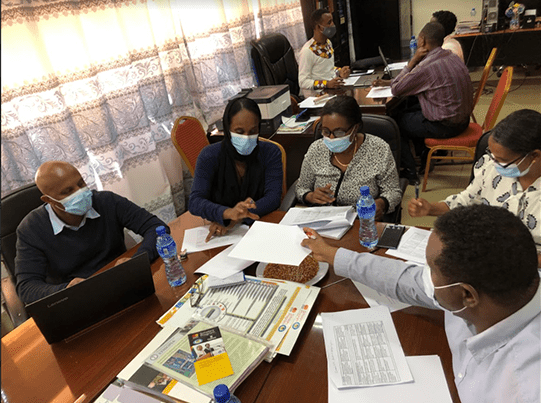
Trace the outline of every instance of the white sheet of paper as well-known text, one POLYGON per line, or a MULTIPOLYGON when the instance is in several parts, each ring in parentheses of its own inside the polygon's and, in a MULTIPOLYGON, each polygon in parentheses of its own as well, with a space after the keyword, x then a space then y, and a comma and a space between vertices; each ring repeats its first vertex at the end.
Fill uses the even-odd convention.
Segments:
POLYGON ((359 282, 353 281, 354 284, 357 288, 370 307, 375 307, 381 305, 387 306, 390 310, 392 312, 403 309, 410 306, 410 305, 399 301, 377 291, 359 282))
POLYGON ((254 261, 234 258, 229 256, 229 254, 236 245, 232 245, 221 252, 201 266, 194 273, 203 273, 223 279, 241 271, 247 267, 254 263, 254 261))
POLYGON ((359 78, 358 76, 354 76, 350 75, 348 78, 344 79, 344 80, 343 84, 346 86, 351 86, 355 85, 359 78))
POLYGON ((381 87, 372 87, 370 91, 366 96, 368 98, 392 98, 393 96, 390 86, 385 86, 381 87))
POLYGON ((327 98, 323 101, 319 103, 314 103, 315 100, 320 98, 322 97, 316 97, 314 96, 305 98, 302 102, 297 105, 301 108, 321 108, 325 105, 327 101, 337 96, 335 95, 334 95, 327 98))
POLYGON ((185 230, 183 242, 182 246, 182 250, 186 250, 189 253, 211 249, 221 246, 230 245, 237 242, 245 235, 249 228, 247 225, 243 224, 234 228, 225 235, 219 236, 215 236, 207 242, 204 241, 208 235, 210 225, 203 226, 185 230))
POLYGON ((338 207, 332 206, 322 206, 324 207, 295 208, 297 207, 290 208, 280 222, 281 225, 291 225, 308 226, 317 230, 324 229, 322 228, 328 229, 352 225, 356 216, 355 210, 350 206, 342 206, 338 207))
POLYGON ((307 124, 316 120, 320 118, 319 116, 315 116, 309 117, 309 119, 305 121, 300 122, 296 122, 295 120, 295 116, 290 117, 286 117, 282 116, 282 122, 286 127, 293 128, 306 126, 307 124))
POLYGON ((328 403, 357 403, 361 402, 378 403, 400 402, 401 403, 452 403, 452 401, 440 359, 437 355, 431 355, 429 356, 414 356, 406 357, 406 361, 413 376, 414 382, 404 384, 388 385, 379 387, 363 388, 339 389, 335 386, 329 378, 328 387, 328 403))
POLYGON ((373 74, 374 73, 374 69, 368 69, 366 72, 362 73, 354 73, 350 74, 350 77, 357 77, 367 75, 373 74))
POLYGON ((404 61, 406 62, 399 62, 388 64, 389 69, 392 70, 402 70, 408 63, 408 61, 404 61))
POLYGON ((431 231, 413 227, 412 227, 403 234, 397 250, 387 250, 386 254, 403 259, 413 261, 424 266, 426 263, 426 254, 425 256, 426 247, 431 231))
POLYGON ((307 237, 302 230, 296 226, 288 226, 277 224, 255 221, 253 225, 242 239, 235 245, 234 249, 230 252, 229 257, 262 262, 292 265, 299 265, 306 256, 310 253, 310 249, 301 246, 301 241, 307 237))
POLYGON ((413 378, 409 369, 388 308, 383 305, 372 308, 352 310, 333 313, 322 313, 323 332, 328 364, 328 378, 340 389, 344 388, 372 386, 411 382, 413 378))

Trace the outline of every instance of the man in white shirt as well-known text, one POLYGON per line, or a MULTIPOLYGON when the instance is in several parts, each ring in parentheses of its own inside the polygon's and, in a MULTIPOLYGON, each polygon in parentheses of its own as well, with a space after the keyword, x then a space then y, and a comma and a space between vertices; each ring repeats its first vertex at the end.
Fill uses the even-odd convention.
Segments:
POLYGON ((340 88, 343 84, 343 79, 349 77, 351 72, 348 65, 338 69, 334 65, 334 51, 330 39, 336 34, 336 28, 333 21, 332 15, 327 9, 318 9, 313 12, 311 17, 314 33, 312 38, 304 45, 300 52, 299 69, 299 83, 302 90, 309 90, 329 88, 340 88))
POLYGON ((430 21, 433 22, 438 22, 443 25, 445 32, 445 36, 443 44, 441 49, 447 49, 457 55, 464 63, 464 57, 462 48, 459 42, 455 39, 454 39, 452 34, 455 30, 457 19, 455 14, 449 11, 440 10, 434 13, 430 21))
POLYGON ((401 261, 330 246, 317 234, 311 239, 304 239, 302 245, 311 248, 316 259, 334 264, 335 273, 363 283, 380 292, 406 303, 445 311, 445 330, 452 355, 456 386, 462 403, 507 403, 511 402, 536 403, 540 402, 541 356, 540 327, 541 321, 541 293, 535 244, 529 231, 515 215, 502 208, 482 205, 455 208, 437 219, 426 249, 427 264, 424 268, 401 261))

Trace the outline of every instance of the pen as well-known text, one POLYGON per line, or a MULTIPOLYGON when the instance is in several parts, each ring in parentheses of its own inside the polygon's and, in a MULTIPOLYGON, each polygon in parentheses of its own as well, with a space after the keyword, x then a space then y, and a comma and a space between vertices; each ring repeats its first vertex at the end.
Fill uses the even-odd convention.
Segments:
POLYGON ((415 198, 418 199, 419 199, 419 185, 417 182, 415 185, 415 198))
POLYGON ((82 394, 74 403, 83 403, 86 399, 86 394, 82 394))
POLYGON ((310 231, 304 231, 306 235, 307 235, 309 239, 316 239, 316 238, 315 234, 310 231))
POLYGON ((295 120, 296 121, 298 121, 301 116, 309 109, 306 108, 304 109, 303 109, 300 113, 296 115, 295 120))

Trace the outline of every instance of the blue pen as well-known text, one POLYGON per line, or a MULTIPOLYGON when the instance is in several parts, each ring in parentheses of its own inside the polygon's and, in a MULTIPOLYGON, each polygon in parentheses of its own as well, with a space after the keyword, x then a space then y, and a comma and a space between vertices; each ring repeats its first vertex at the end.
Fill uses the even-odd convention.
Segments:
POLYGON ((418 199, 419 199, 419 184, 416 183, 415 186, 415 198, 418 199))
POLYGON ((304 109, 303 109, 300 113, 296 115, 295 121, 298 122, 299 118, 309 109, 306 108, 304 109))

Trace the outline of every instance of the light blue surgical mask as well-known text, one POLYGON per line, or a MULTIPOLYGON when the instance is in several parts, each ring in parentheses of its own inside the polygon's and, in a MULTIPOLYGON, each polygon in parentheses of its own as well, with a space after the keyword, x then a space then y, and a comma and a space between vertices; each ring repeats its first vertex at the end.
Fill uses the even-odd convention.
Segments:
POLYGON ((496 171, 501 175, 505 177, 515 178, 524 176, 528 173, 534 161, 522 172, 518 167, 526 157, 526 155, 517 163, 510 164, 509 166, 503 167, 495 161, 493 161, 496 171))
POLYGON ((239 154, 245 156, 250 155, 257 145, 258 134, 250 135, 245 135, 231 132, 231 142, 234 147, 239 154))
POLYGON ((71 214, 81 216, 85 215, 90 209, 92 206, 92 193, 90 189, 85 186, 72 194, 61 200, 57 200, 49 196, 53 200, 61 203, 64 208, 64 211, 71 214))
POLYGON ((438 286, 436 287, 433 283, 431 276, 431 270, 429 265, 425 265, 422 275, 423 282, 426 294, 430 298, 431 298, 434 304, 435 305, 443 310, 447 311, 454 314, 464 311, 468 307, 466 306, 458 310, 452 311, 444 307, 439 303, 435 297, 435 289, 440 289, 447 288, 463 284, 463 283, 459 282, 442 286, 438 286))
POLYGON ((324 136, 323 139, 324 143, 332 153, 340 153, 346 150, 352 143, 351 136, 339 137, 340 138, 331 139, 327 137, 324 136))

